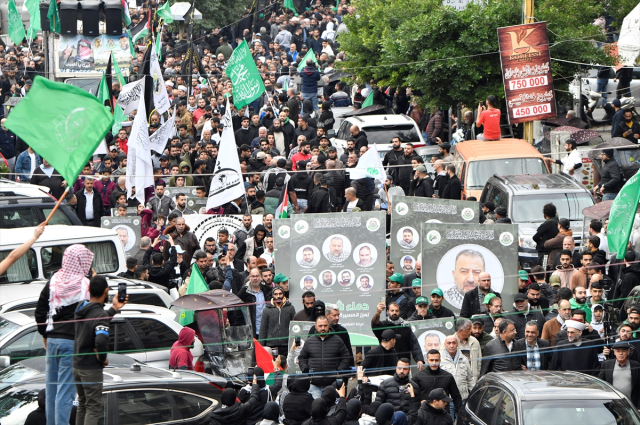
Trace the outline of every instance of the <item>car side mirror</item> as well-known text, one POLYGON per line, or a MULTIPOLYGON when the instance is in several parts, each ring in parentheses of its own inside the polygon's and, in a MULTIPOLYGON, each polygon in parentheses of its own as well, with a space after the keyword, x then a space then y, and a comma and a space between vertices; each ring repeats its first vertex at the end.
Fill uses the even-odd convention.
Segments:
POLYGON ((9 356, 0 356, 0 370, 1 370, 10 366, 11 362, 11 360, 9 356))
POLYGON ((330 129, 329 131, 328 129, 326 136, 327 134, 327 137, 331 139, 332 138, 336 137, 336 133, 334 129, 330 129))

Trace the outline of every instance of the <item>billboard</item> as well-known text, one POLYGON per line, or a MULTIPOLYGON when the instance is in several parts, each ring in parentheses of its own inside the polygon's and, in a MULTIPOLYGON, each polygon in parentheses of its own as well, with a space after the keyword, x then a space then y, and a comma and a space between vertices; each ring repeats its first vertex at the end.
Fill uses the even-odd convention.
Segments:
MULTIPOLYGON (((229 233, 230 241, 234 242, 233 237, 234 233, 243 227, 242 222, 242 215, 213 215, 191 214, 183 216, 187 225, 196 237, 200 246, 204 246, 204 241, 209 237, 213 237, 218 243, 218 232, 223 228, 227 229, 229 233)), ((258 224, 262 224, 263 215, 252 215, 253 220, 252 225, 255 228, 258 224)), ((202 198, 206 203, 207 198, 202 198)), ((187 202, 187 206, 192 209, 187 202)))
POLYGON ((57 54, 55 55, 57 67, 60 73, 66 74, 81 73, 93 73, 98 74, 104 71, 108 62, 110 54, 112 51, 117 62, 125 77, 127 76, 132 63, 132 57, 130 52, 128 35, 126 33, 120 36, 101 35, 94 37, 81 35, 69 36, 62 35, 55 41, 57 54))
MULTIPOLYGON (((444 305, 456 313, 460 311, 465 293, 476 288, 478 284, 478 275, 483 272, 489 272, 492 280, 491 289, 502 294, 503 306, 511 305, 513 295, 518 291, 517 275, 518 253, 517 239, 518 235, 517 225, 509 224, 484 225, 478 224, 456 224, 422 223, 422 282, 432 282, 444 292, 444 305)), ((425 288, 423 283, 423 291, 429 291, 434 288, 425 288)))
POLYGON ((497 29, 509 123, 513 124, 556 117, 556 105, 550 61, 546 22, 534 23, 501 28, 497 29))

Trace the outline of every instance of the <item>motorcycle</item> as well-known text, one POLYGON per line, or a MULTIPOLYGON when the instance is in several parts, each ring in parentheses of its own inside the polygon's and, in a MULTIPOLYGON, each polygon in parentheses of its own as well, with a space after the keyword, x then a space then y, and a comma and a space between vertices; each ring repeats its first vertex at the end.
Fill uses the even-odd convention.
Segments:
MULTIPOLYGON (((604 101, 601 93, 593 91, 588 91, 589 99, 583 94, 582 97, 583 113, 588 119, 590 126, 594 126, 606 124, 611 124, 616 111, 612 104, 604 101), (594 110, 601 107, 606 111, 604 117, 600 120, 595 119, 592 114, 594 110)), ((635 97, 624 97, 620 99, 621 105, 622 111, 631 110, 636 116, 637 114, 635 107, 635 97)))

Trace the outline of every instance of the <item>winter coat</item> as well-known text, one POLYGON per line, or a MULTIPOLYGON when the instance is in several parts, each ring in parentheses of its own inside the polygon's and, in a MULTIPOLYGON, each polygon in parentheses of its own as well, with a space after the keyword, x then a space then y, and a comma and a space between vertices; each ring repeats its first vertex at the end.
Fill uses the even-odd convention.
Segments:
POLYGON ((77 304, 71 304, 57 309, 56 313, 53 317, 53 330, 46 331, 48 315, 50 309, 49 305, 50 295, 50 281, 48 281, 42 290, 38 299, 34 315, 37 325, 38 332, 45 338, 54 338, 70 340, 75 340, 75 334, 74 317, 77 304))
MULTIPOLYGON (((339 324, 330 325, 330 332, 340 337, 345 345, 348 353, 353 353, 352 346, 350 340, 349 334, 346 328, 339 324)), ((355 366, 353 355, 350 355, 348 359, 350 368, 355 366)), ((315 324, 309 331, 309 335, 317 333, 315 329, 315 324)))
MULTIPOLYGON (((185 264, 191 264, 192 257, 195 252, 200 249, 200 247, 197 239, 193 232, 190 232, 190 227, 186 224, 183 235, 179 235, 175 226, 168 226, 163 233, 172 237, 175 245, 179 245, 186 251, 183 255, 183 260, 185 264)), ((169 257, 169 249, 172 245, 164 243, 163 255, 165 262, 169 257)))
MULTIPOLYGON (((640 263, 634 263, 629 266, 622 269, 622 279, 621 284, 619 289, 619 293, 616 294, 616 298, 621 299, 626 298, 633 289, 636 286, 640 285, 640 263)), ((625 300, 621 300, 616 303, 616 307, 620 307, 625 300)))
MULTIPOLYGON (((640 381, 640 363, 632 360, 628 360, 629 363, 627 367, 629 367, 631 372, 631 380, 633 384, 631 396, 631 400, 632 405, 639 409, 640 405, 640 387, 638 384, 640 381)), ((611 360, 605 360, 601 366, 598 378, 607 382, 613 386, 613 373, 617 359, 613 359, 611 360)))
MULTIPOLYGON (((550 349, 550 342, 543 339, 538 339, 537 341, 540 357, 540 370, 548 370, 549 368, 552 356, 552 352, 550 349)), ((522 365, 527 366, 527 340, 523 338, 518 340, 514 341, 513 349, 512 352, 520 354, 520 360, 522 365)))
POLYGON ((64 193, 65 189, 62 185, 64 180, 57 170, 53 169, 53 173, 50 178, 44 173, 40 167, 37 167, 34 171, 30 183, 36 185, 46 186, 50 189, 50 193, 56 200, 60 198, 64 193))
MULTIPOLYGON (((251 285, 245 285, 238 291, 237 295, 244 303, 248 304, 254 333, 257 331, 256 326, 256 296, 248 291, 251 285)), ((260 290, 264 296, 265 302, 271 301, 272 297, 272 289, 261 283, 260 286, 260 290)), ((261 331, 263 327, 261 322, 261 331)), ((263 314, 264 316, 264 309, 263 314)), ((266 305, 265 308, 266 311, 266 305)))
POLYGON ((533 309, 529 307, 527 311, 519 311, 514 307, 511 313, 506 316, 514 323, 517 332, 516 335, 516 339, 524 338, 525 332, 526 323, 533 320, 537 322, 538 331, 541 335, 545 320, 543 313, 538 309, 533 309))
POLYGON ((307 419, 311 418, 311 406, 313 402, 313 398, 309 392, 310 384, 308 377, 304 376, 292 376, 292 382, 288 383, 289 392, 282 403, 282 410, 285 417, 284 424, 289 425, 300 425, 307 419))
POLYGON ((433 186, 434 182, 428 175, 427 177, 418 179, 413 182, 411 189, 412 189, 412 193, 410 193, 410 196, 431 198, 434 193, 433 186))
POLYGON ((442 194, 439 196, 443 199, 447 199, 460 200, 462 195, 462 188, 461 181, 456 174, 448 179, 447 184, 446 184, 442 194))
POLYGON ((450 413, 448 409, 436 409, 429 404, 425 402, 420 408, 417 413, 417 420, 413 423, 416 425, 452 425, 453 423, 450 413))
POLYGON ((332 416, 326 416, 331 407, 326 404, 325 400, 321 399, 321 398, 314 400, 311 406, 311 418, 303 422, 303 425, 342 425, 346 418, 346 398, 340 397, 332 416))
POLYGON ((365 371, 365 376, 369 377, 383 375, 388 375, 392 374, 396 367, 398 360, 398 356, 396 351, 393 347, 389 350, 385 349, 382 345, 378 345, 369 350, 362 363, 362 365, 365 371))
POLYGON ((304 93, 317 93, 318 86, 318 82, 321 78, 320 72, 318 70, 315 66, 305 66, 300 73, 302 81, 301 92, 304 93))
POLYGON ((328 188, 322 186, 315 189, 311 194, 309 198, 306 213, 327 213, 331 211, 330 193, 328 188))
POLYGON ((454 377, 458 389, 463 400, 467 399, 472 388, 474 387, 476 380, 468 360, 459 349, 458 352, 458 361, 454 363, 446 351, 441 350, 441 362, 440 366, 442 370, 449 372, 454 377))
POLYGON ((536 248, 539 254, 549 254, 549 250, 545 246, 545 242, 550 239, 554 238, 558 233, 558 223, 559 221, 557 217, 552 217, 546 219, 537 229, 536 233, 532 237, 533 241, 537 243, 536 248))
POLYGON ((84 301, 78 304, 74 315, 75 323, 75 332, 73 366, 74 369, 88 370, 103 370, 103 364, 107 359, 107 354, 109 335, 109 327, 112 317, 116 314, 116 310, 112 307, 107 311, 104 310, 104 306, 95 302, 84 301))
MULTIPOLYGON (((470 319, 473 315, 481 313, 480 307, 479 296, 478 292, 481 290, 477 287, 472 290, 465 293, 463 300, 462 306, 460 312, 460 317, 468 318, 470 319)), ((501 293, 491 290, 490 289, 489 293, 494 293, 497 297, 501 297, 501 293)))
POLYGON ((363 131, 359 131, 359 133, 353 137, 353 139, 355 143, 355 148, 357 152, 360 152, 361 147, 368 147, 369 142, 366 133, 363 131))
MULTIPOLYGON (((349 368, 349 363, 348 358, 353 354, 348 352, 341 338, 336 335, 327 335, 323 340, 319 335, 315 335, 308 338, 302 349, 298 358, 299 366, 303 373, 307 373, 312 368, 316 373, 323 372, 327 372, 344 371, 349 368)), ((322 387, 332 384, 335 380, 335 376, 328 376, 324 374, 313 375, 311 382, 314 385, 322 387)))
POLYGON ((419 394, 416 394, 416 398, 412 398, 408 392, 400 391, 400 386, 405 386, 410 383, 416 392, 419 387, 417 383, 407 378, 402 379, 395 373, 392 378, 389 378, 383 381, 378 387, 375 400, 384 403, 391 403, 394 407, 395 411, 399 411, 408 412, 410 403, 419 400, 419 394))
POLYGON ((271 303, 266 304, 263 310, 259 338, 262 344, 268 346, 288 346, 289 324, 295 314, 295 309, 288 300, 284 302, 281 308, 275 306, 272 299, 271 303))
POLYGON ((400 339, 396 341, 395 349, 398 355, 398 358, 411 358, 412 355, 414 362, 422 361, 424 364, 424 358, 422 350, 418 341, 414 333, 412 332, 410 324, 407 321, 400 325, 394 323, 388 320, 380 320, 378 324, 371 323, 371 327, 374 334, 380 342, 382 336, 382 332, 387 329, 393 329, 395 333, 401 335, 400 339))
MULTIPOLYGON (((511 355, 515 350, 510 351, 503 340, 499 338, 496 338, 488 344, 485 348, 482 360, 481 376, 491 372, 501 372, 522 370, 521 366, 520 357, 517 355, 511 355)), ((513 341, 513 345, 515 346, 515 341, 513 341)))
POLYGON ((413 377, 415 382, 418 384, 420 392, 419 399, 422 400, 427 400, 429 394, 433 389, 442 388, 453 400, 456 411, 462 406, 462 399, 461 394, 457 386, 454 376, 440 367, 434 371, 427 365, 423 370, 417 373, 413 377))
POLYGON ((443 123, 443 116, 442 112, 438 110, 433 114, 432 114, 427 127, 427 141, 431 142, 432 144, 436 143, 435 137, 441 138, 443 133, 442 129, 443 123))
POLYGON ((175 209, 176 205, 172 198, 166 195, 161 198, 155 195, 147 202, 146 207, 154 212, 154 214, 161 214, 167 217, 171 211, 175 209))
POLYGON ((93 193, 92 201, 93 207, 93 219, 87 219, 86 214, 86 209, 87 199, 84 193, 85 189, 83 188, 75 193, 76 199, 77 199, 76 212, 79 220, 86 226, 100 227, 101 219, 103 215, 103 201, 101 196, 94 188, 93 193))
POLYGON ((617 162, 613 159, 603 162, 602 168, 601 179, 599 186, 604 188, 604 193, 612 193, 617 194, 620 189, 622 180, 621 179, 621 172, 617 162))
MULTIPOLYGON (((30 181, 31 163, 31 158, 28 151, 24 151, 19 154, 15 164, 15 171, 19 178, 21 183, 27 183, 30 181)), ((40 166, 42 162, 41 158, 38 154, 34 152, 36 163, 36 167, 33 172, 40 166)))
POLYGON ((260 387, 255 383, 252 387, 251 396, 245 403, 240 403, 238 402, 230 406, 222 406, 209 414, 210 425, 240 425, 244 424, 255 406, 259 404, 260 387))
POLYGON ((564 238, 567 236, 573 236, 573 231, 570 229, 566 231, 559 231, 555 237, 548 239, 544 242, 544 247, 549 253, 549 262, 551 259, 555 259, 555 256, 562 251, 564 238))

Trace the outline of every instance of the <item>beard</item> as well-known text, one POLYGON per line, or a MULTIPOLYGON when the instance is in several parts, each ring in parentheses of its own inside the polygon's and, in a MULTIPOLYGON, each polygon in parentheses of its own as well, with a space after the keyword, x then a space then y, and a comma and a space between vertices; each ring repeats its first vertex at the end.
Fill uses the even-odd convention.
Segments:
POLYGON ((400 316, 398 315, 400 314, 392 314, 394 315, 389 315, 389 319, 393 321, 398 320, 400 316))

